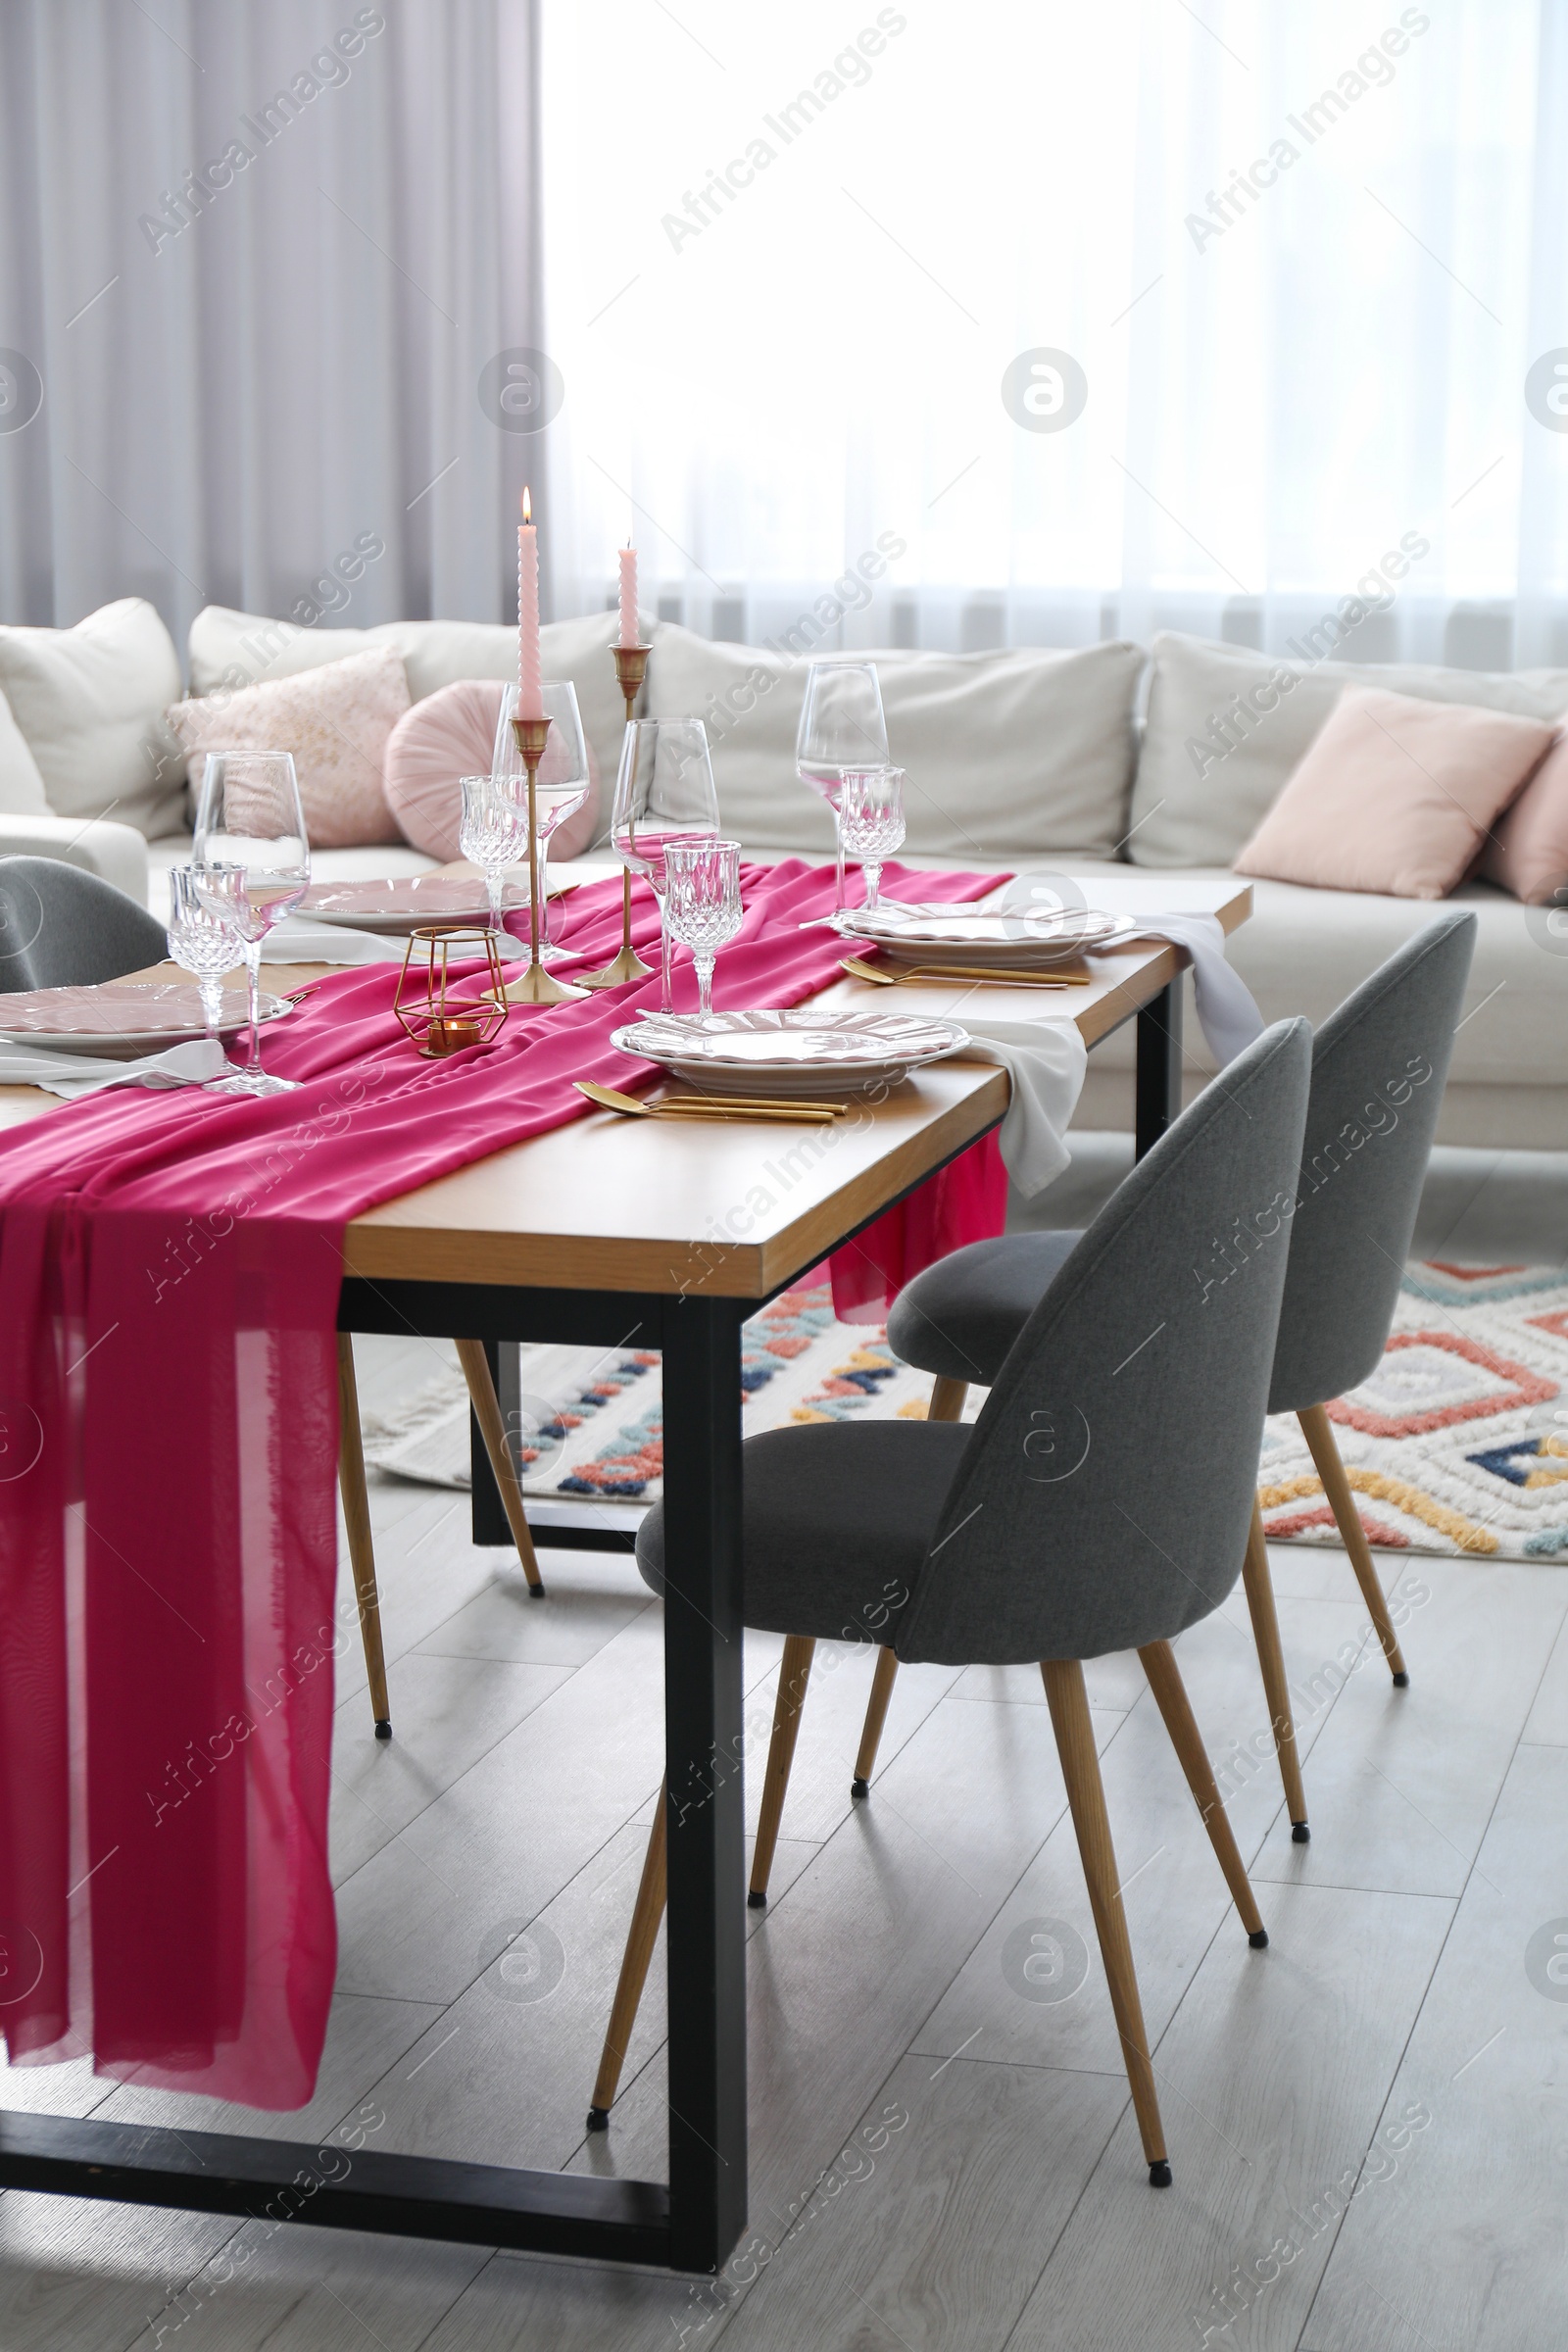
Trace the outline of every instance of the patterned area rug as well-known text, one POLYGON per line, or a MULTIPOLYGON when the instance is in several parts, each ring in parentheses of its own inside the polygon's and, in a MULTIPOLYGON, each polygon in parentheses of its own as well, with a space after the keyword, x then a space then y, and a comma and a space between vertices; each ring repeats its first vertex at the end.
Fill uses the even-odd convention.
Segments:
MULTIPOLYGON (((1369 1539, 1374 1547, 1544 1562, 1568 1558, 1568 1278, 1559 1270, 1421 1263, 1408 1268, 1385 1358, 1371 1381, 1328 1408, 1369 1539)), ((662 1494, 662 1410, 657 1354, 534 1347, 521 1351, 520 1471, 525 1492, 542 1498, 646 1504, 662 1494)), ((826 1282, 786 1292, 745 1327, 743 1427, 748 1436, 793 1422, 923 1415, 931 1382, 894 1357, 881 1328, 838 1324, 826 1282)), ((466 1391, 455 1367, 393 1417, 366 1421, 366 1460, 394 1475, 461 1489, 469 1483, 466 1391)), ((1294 1416, 1267 1422, 1260 1466, 1260 1497, 1270 1541, 1338 1545, 1333 1519, 1294 1416)), ((984 1392, 970 1391, 964 1418, 977 1414, 984 1392)))
MULTIPOLYGON (((1568 1558, 1568 1280, 1560 1269, 1423 1262, 1408 1267, 1386 1354, 1373 1379, 1327 1408, 1370 1543, 1377 1547, 1546 1562, 1568 1558)), ((1289 1417, 1268 1422, 1260 1467, 1260 1499, 1269 1540, 1338 1544, 1332 1517, 1298 1424, 1289 1417)))
MULTIPOLYGON (((519 1472, 524 1493, 542 1497, 649 1503, 662 1495, 662 1431, 658 1353, 526 1347, 520 1352, 519 1472)), ((829 1285, 825 1282, 785 1292, 745 1326, 742 1363, 743 1428, 747 1437, 787 1424, 856 1417, 923 1417, 931 1380, 893 1357, 881 1326, 839 1324, 833 1316, 829 1285)), ((395 1475, 457 1488, 469 1484, 467 1396, 462 1374, 454 1367, 395 1415, 365 1421, 366 1461, 395 1475)))

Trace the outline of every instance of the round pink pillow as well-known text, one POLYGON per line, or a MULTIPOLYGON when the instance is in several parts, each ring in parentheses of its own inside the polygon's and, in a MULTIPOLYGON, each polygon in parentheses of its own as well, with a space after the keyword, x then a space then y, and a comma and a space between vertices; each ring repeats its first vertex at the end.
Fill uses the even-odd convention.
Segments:
MULTIPOLYGON (((411 707, 395 725, 386 747, 382 783, 386 802, 405 838, 417 849, 445 863, 460 858, 461 778, 489 772, 505 682, 499 680, 464 680, 442 687, 411 707)), ((599 774, 591 741, 587 746, 590 788, 586 803, 550 837, 551 856, 557 859, 577 856, 595 837, 598 819, 599 774)), ((551 754, 548 746, 540 773, 548 777, 551 754)))

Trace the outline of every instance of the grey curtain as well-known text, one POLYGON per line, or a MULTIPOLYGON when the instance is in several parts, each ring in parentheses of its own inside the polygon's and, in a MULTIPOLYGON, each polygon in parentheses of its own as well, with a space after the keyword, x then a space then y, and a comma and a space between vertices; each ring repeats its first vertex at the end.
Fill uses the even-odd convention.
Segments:
POLYGON ((181 648, 190 615, 207 602, 352 626, 428 614, 500 620, 514 613, 516 499, 530 477, 540 514, 552 390, 531 356, 540 344, 536 0, 0 0, 0 620, 67 626, 111 598, 139 593, 157 604, 181 648))

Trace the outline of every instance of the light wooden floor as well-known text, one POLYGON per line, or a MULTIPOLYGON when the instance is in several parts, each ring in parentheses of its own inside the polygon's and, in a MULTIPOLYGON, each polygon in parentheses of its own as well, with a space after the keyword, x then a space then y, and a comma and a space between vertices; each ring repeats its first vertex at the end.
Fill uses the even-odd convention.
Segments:
MULTIPOLYGON (((1039 1677, 1024 1671, 907 1669, 900 1676, 872 1798, 852 1806, 848 1783, 871 1664, 866 1652, 819 1650, 767 1913, 751 1916, 753 2232, 717 2286, 572 2263, 12 2194, 0 2196, 0 2352, 179 2352, 653 2351, 725 2342, 726 2351, 1155 2352, 1219 2344, 1245 2352, 1557 2352, 1568 2309, 1568 1961, 1547 1972, 1556 1931, 1568 1944, 1568 1569, 1410 1559, 1389 1570, 1406 1588, 1411 1689, 1396 1693, 1374 1653, 1341 1554, 1275 1552, 1286 1657, 1298 1697, 1314 1841, 1292 1846, 1272 1773, 1247 1752, 1266 1719, 1241 1596, 1180 1642, 1180 1658, 1274 1941, 1249 1950, 1134 1660, 1101 1660, 1088 1677, 1175 2174, 1168 2192, 1147 2187, 1098 1958, 1068 1999, 1036 2000, 1018 1965, 1033 1934, 1095 1943, 1039 1677)), ((506 1555, 469 1546, 466 1498, 383 1483, 373 1490, 396 1740, 375 1744, 358 1659, 343 1670, 334 1760, 342 1980, 318 2097, 302 2122, 102 2086, 76 2069, 10 2074, 0 2102, 529 2164, 662 2173, 664 2120, 661 1952, 609 2137, 586 2141, 582 2121, 660 1768, 660 1618, 627 1560, 545 1552, 548 1603, 530 1603, 506 1555)), ((428 1377, 422 1342, 360 1346, 367 1408, 428 1377)), ((749 1642, 750 1718, 765 1736, 779 1642, 749 1642)))

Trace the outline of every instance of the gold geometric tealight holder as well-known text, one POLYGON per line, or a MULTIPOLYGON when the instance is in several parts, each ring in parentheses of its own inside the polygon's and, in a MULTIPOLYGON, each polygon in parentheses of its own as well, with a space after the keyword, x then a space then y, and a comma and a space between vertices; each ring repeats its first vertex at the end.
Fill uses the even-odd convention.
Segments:
MULTIPOLYGON (((623 869, 623 944, 615 958, 599 972, 580 977, 580 987, 591 990, 610 989, 652 976, 652 969, 637 956, 631 941, 631 875, 629 867, 623 869)), ((624 699, 626 723, 633 722, 636 699, 645 679, 651 647, 639 645, 629 647, 618 644, 612 649, 618 681, 624 699)))
POLYGON ((535 718, 514 717, 511 722, 527 777, 529 881, 530 885, 530 958, 525 972, 502 992, 508 1004, 548 1006, 581 1000, 583 989, 557 981, 542 963, 539 951, 542 927, 538 865, 536 777, 552 722, 547 715, 535 718))
POLYGON ((509 1014, 503 992, 504 975, 494 934, 488 927, 420 926, 410 934, 395 995, 393 1012, 423 1057, 442 1057, 487 1041, 498 1032, 509 1014), (451 993, 450 961, 455 955, 462 962, 477 956, 485 962, 490 985, 488 997, 457 999, 451 993), (411 967, 415 972, 415 989, 410 991, 411 967))

